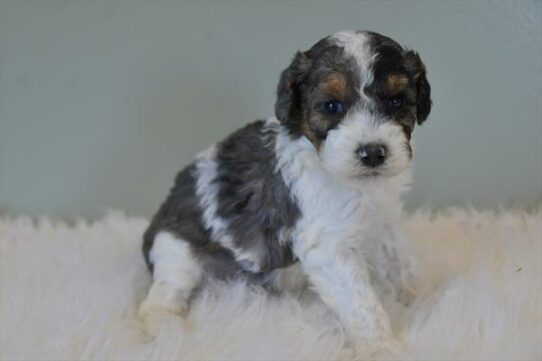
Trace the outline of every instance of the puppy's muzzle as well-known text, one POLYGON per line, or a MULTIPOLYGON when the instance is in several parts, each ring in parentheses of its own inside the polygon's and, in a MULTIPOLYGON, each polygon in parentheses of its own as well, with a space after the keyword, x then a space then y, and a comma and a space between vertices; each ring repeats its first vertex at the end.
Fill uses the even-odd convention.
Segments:
POLYGON ((373 168, 377 167, 381 165, 385 162, 387 154, 387 147, 382 144, 367 144, 361 146, 356 152, 362 163, 365 166, 373 168))

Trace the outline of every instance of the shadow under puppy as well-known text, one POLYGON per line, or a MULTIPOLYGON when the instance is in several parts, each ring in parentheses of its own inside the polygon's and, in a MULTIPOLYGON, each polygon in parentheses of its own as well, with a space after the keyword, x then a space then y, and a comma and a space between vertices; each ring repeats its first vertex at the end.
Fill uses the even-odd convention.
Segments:
POLYGON ((353 342, 379 342, 392 337, 389 317, 379 300, 383 293, 408 301, 415 278, 414 263, 400 228, 401 195, 409 183, 412 152, 410 141, 415 124, 422 124, 431 110, 430 89, 424 65, 416 52, 404 49, 390 38, 369 31, 344 31, 324 38, 307 51, 297 53, 290 66, 280 74, 274 117, 251 123, 198 155, 193 163, 179 173, 169 195, 153 219, 144 236, 143 251, 148 267, 153 273, 153 284, 139 311, 145 322, 151 322, 157 313, 170 312, 181 314, 186 312, 192 292, 206 276, 227 279, 243 277, 280 289, 289 283, 287 269, 302 273, 321 298, 338 316, 353 342))

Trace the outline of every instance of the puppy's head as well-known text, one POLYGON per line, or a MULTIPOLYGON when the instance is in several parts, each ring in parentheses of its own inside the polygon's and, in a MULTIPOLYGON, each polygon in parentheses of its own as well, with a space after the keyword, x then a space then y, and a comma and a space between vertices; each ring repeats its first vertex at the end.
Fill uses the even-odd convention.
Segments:
POLYGON ((275 108, 276 118, 295 136, 303 136, 309 139, 318 151, 324 166, 333 175, 349 180, 363 179, 378 176, 393 176, 399 174, 409 166, 412 156, 410 141, 415 124, 422 124, 429 114, 431 108, 430 89, 424 65, 416 52, 404 49, 392 39, 375 33, 362 31, 348 31, 335 34, 321 40, 306 52, 298 52, 289 67, 282 72, 278 88, 275 108))

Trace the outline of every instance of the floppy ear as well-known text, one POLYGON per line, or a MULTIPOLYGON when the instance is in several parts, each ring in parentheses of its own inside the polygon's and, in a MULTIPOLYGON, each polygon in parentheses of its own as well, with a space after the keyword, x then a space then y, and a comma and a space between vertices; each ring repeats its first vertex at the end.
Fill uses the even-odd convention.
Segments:
POLYGON ((297 52, 290 66, 281 73, 280 80, 277 89, 277 99, 275 105, 275 114, 280 123, 284 125, 291 130, 299 130, 302 118, 301 95, 301 86, 311 66, 311 61, 305 53, 297 52))
POLYGON ((406 51, 405 56, 407 69, 412 75, 415 82, 416 92, 417 122, 420 126, 425 121, 429 114, 432 106, 432 102, 430 96, 430 86, 426 76, 426 69, 418 54, 414 51, 406 51))

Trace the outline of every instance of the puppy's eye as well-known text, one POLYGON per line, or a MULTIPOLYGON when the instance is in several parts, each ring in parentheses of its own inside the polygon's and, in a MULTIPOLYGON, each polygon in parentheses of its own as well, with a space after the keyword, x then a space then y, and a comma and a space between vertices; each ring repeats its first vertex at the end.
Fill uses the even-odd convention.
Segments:
POLYGON ((335 114, 340 113, 344 111, 344 104, 340 101, 335 100, 331 100, 324 103, 323 107, 323 111, 326 113, 331 114, 335 114))
POLYGON ((389 103, 392 108, 398 109, 402 107, 403 103, 404 103, 402 98, 398 97, 393 97, 389 99, 389 103))

